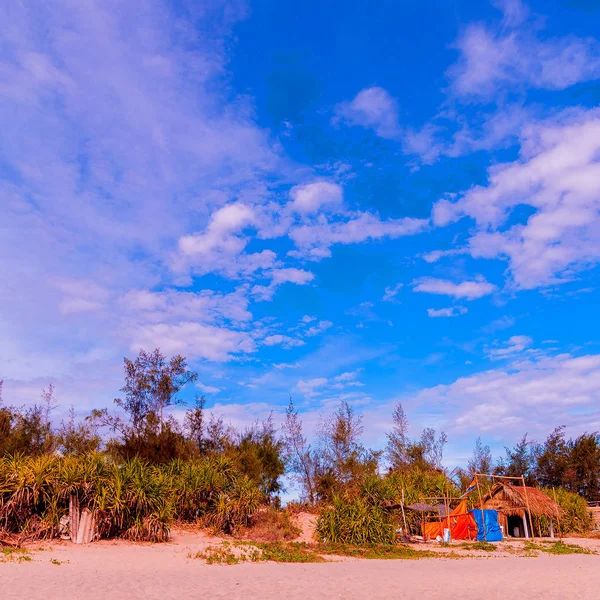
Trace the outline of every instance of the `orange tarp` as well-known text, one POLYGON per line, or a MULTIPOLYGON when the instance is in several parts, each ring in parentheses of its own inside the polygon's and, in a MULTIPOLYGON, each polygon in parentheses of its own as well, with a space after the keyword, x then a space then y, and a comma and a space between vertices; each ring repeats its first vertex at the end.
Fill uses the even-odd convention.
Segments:
POLYGON ((423 536, 426 540, 431 539, 436 539, 438 536, 443 538, 443 529, 450 527, 451 539, 455 540, 468 539, 475 539, 477 532, 477 527, 473 516, 468 512, 467 507, 466 500, 463 500, 449 515, 441 520, 422 524, 423 536))

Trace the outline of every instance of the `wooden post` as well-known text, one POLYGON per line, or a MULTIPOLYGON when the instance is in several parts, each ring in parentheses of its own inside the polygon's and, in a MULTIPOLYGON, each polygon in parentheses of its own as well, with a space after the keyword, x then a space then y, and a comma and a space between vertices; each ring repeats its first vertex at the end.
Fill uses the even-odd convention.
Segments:
MULTIPOLYGON (((557 510, 557 514, 556 516, 558 529, 559 535, 559 539, 562 540, 562 532, 560 522, 559 512, 557 510)), ((553 492, 555 503, 558 505, 556 493, 554 486, 553 488, 553 492)))
MULTIPOLYGON (((529 519, 532 527, 531 536, 533 540, 534 538, 534 527, 531 514, 528 498, 527 492, 527 488, 525 484, 525 480, 523 474, 521 477, 523 486, 526 503, 527 508, 527 512, 529 515, 529 519)), ((525 519, 526 530, 527 532, 527 527, 526 518, 525 519)))
POLYGON ((550 532, 550 536, 553 540, 555 536, 554 535, 553 520, 551 517, 550 519, 549 526, 550 532))
POLYGON ((479 483, 477 474, 475 474, 475 479, 479 498, 480 504, 481 516, 484 534, 484 541, 488 542, 487 541, 487 533, 486 529, 484 512, 482 498, 479 483))
POLYGON ((404 528, 404 534, 406 538, 409 534, 407 530, 407 526, 404 508, 405 499, 404 488, 402 488, 402 501, 401 508, 403 520, 404 528))
POLYGON ((78 534, 80 518, 80 508, 78 499, 75 493, 71 493, 69 500, 70 535, 71 539, 74 543, 77 543, 78 534))
POLYGON ((444 496, 444 500, 446 513, 447 528, 449 532, 450 538, 451 539, 450 525, 450 521, 449 514, 450 513, 449 508, 448 492, 448 488, 446 488, 446 492, 444 496))
POLYGON ((527 514, 525 510, 523 510, 523 522, 525 538, 528 539, 529 539, 529 530, 527 522, 527 514))

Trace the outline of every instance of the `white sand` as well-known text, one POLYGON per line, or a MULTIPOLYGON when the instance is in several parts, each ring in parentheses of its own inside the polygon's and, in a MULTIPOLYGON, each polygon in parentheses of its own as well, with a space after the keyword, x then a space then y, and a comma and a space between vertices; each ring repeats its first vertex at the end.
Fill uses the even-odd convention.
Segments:
POLYGON ((524 557, 512 556, 451 559, 389 560, 347 560, 317 564, 245 563, 231 566, 207 565, 201 560, 188 558, 188 554, 202 549, 211 541, 206 536, 180 533, 172 543, 157 545, 102 542, 84 546, 75 546, 69 543, 54 544, 43 551, 32 551, 32 562, 0 562, 0 599, 96 600, 105 599, 221 599, 308 600, 316 598, 372 599, 409 598, 435 599, 452 598, 486 600, 528 598, 594 600, 600 599, 600 555, 579 555, 524 557), (52 564, 52 559, 62 561, 60 565, 52 564))

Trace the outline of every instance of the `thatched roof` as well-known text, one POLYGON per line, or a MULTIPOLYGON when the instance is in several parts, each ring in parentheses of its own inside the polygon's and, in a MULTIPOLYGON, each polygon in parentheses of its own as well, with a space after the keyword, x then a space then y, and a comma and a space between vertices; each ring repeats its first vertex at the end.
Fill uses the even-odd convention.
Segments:
POLYGON ((483 498, 483 503, 485 508, 498 510, 506 515, 522 515, 524 510, 530 509, 532 515, 554 517, 559 516, 563 513, 561 507, 542 491, 536 488, 519 486, 502 483, 496 483, 492 489, 483 498))
MULTIPOLYGON (((433 512, 442 517, 446 515, 447 511, 445 506, 442 504, 432 505, 424 503, 417 503, 409 505, 404 505, 404 509, 422 513, 429 512, 433 512)), ((397 503, 395 504, 389 504, 383 507, 387 510, 396 510, 402 508, 402 503, 397 503)))
POLYGON ((434 512, 444 517, 447 511, 445 505, 441 504, 432 505, 424 503, 418 503, 414 504, 408 505, 405 508, 418 512, 434 512))

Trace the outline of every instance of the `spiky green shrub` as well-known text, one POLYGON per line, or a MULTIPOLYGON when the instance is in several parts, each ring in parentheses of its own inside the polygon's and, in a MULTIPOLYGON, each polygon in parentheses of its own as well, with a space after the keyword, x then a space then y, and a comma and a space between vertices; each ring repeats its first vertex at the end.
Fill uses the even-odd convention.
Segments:
MULTIPOLYGON (((586 533, 590 531, 593 524, 593 520, 588 508, 586 501, 579 495, 559 487, 556 491, 556 500, 562 509, 563 513, 560 518, 560 527, 563 533, 586 533)), ((555 496, 553 490, 543 490, 553 501, 555 496)))
POLYGON ((214 526, 215 529, 227 533, 236 533, 242 526, 246 526, 250 523, 250 519, 253 514, 260 506, 263 495, 254 482, 247 477, 243 476, 235 481, 232 487, 219 493, 215 503, 214 508, 208 515, 207 522, 214 526))
POLYGON ((157 542, 167 540, 172 521, 197 522, 201 519, 222 532, 232 533, 248 523, 251 516, 265 500, 256 482, 241 474, 228 459, 217 457, 175 462, 163 465, 150 465, 137 457, 117 464, 105 455, 92 454, 85 456, 71 456, 43 455, 34 457, 18 455, 0 458, 0 536, 19 540, 50 538, 58 536, 61 517, 68 514, 70 501, 76 500, 82 510, 87 508, 95 514, 98 535, 103 538, 117 537, 157 542))
POLYGON ((360 498, 347 500, 335 497, 332 506, 323 509, 319 515, 317 522, 317 534, 320 541, 331 543, 361 544, 384 543, 393 543, 395 535, 395 530, 390 516, 384 509, 377 505, 371 504, 360 498))

